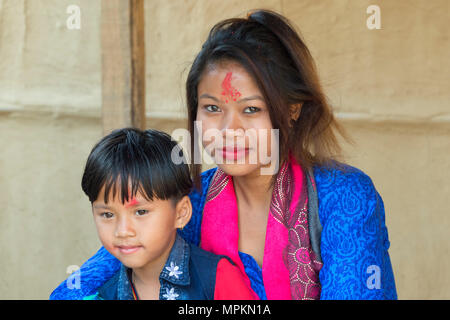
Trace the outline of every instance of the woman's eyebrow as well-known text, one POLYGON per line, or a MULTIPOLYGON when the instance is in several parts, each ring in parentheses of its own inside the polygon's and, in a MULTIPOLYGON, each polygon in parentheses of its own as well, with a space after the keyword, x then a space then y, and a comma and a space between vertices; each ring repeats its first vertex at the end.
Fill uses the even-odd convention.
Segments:
POLYGON ((264 102, 264 98, 259 95, 251 95, 253 96, 246 97, 241 99, 237 101, 237 103, 249 101, 254 100, 260 100, 264 102))
POLYGON ((220 102, 220 100, 215 97, 210 95, 206 93, 204 94, 203 94, 198 98, 200 99, 204 98, 208 98, 213 100, 217 102, 220 102))
MULTIPOLYGON (((253 96, 246 97, 241 99, 237 101, 237 103, 249 101, 254 100, 260 100, 264 102, 265 101, 264 98, 259 95, 251 95, 253 96)), ((217 98, 206 93, 204 94, 203 94, 198 98, 200 99, 204 98, 208 98, 213 100, 217 102, 219 102, 221 101, 217 98)))

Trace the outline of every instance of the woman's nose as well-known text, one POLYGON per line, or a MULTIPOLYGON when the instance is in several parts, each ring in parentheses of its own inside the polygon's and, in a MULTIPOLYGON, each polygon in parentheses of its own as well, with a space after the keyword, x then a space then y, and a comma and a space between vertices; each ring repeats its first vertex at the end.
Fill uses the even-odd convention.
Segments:
POLYGON ((229 133, 235 132, 233 135, 236 135, 236 132, 244 131, 242 120, 236 112, 231 112, 225 116, 222 125, 222 131, 224 134, 229 133))
POLYGON ((244 124, 242 120, 237 112, 230 112, 224 119, 221 132, 222 134, 222 145, 230 147, 240 145, 244 143, 243 141, 245 137, 244 124))

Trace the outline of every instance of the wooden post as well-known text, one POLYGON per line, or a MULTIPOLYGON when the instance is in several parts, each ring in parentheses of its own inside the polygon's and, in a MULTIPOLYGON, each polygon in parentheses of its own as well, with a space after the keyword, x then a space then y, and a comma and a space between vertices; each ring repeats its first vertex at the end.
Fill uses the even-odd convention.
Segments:
POLYGON ((145 130, 145 50, 144 27, 144 0, 101 0, 101 33, 102 55, 102 114, 103 134, 108 134, 111 130, 124 127, 134 127, 145 130))

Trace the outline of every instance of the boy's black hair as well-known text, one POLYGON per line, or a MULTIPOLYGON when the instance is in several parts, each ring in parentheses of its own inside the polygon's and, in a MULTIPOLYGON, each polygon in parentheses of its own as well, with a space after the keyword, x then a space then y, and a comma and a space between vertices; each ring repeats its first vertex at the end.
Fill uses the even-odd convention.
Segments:
POLYGON ((188 166, 184 160, 181 164, 175 164, 171 157, 173 150, 181 158, 183 156, 181 147, 168 134, 155 130, 141 130, 133 128, 126 128, 116 130, 101 139, 95 146, 88 157, 81 183, 83 190, 91 202, 96 201, 103 186, 105 187, 104 202, 107 203, 109 196, 119 195, 122 202, 129 201, 139 192, 148 200, 158 199, 163 200, 173 200, 175 203, 190 192, 192 187, 192 182, 188 166))

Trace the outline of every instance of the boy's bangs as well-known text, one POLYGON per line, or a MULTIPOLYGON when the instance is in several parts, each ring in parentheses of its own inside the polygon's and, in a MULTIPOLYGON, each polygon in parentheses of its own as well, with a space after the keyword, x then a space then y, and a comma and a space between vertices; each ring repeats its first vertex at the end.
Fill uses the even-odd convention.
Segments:
POLYGON ((104 187, 104 203, 107 204, 111 200, 117 197, 119 198, 122 204, 130 201, 139 193, 148 201, 153 201, 155 196, 153 191, 150 187, 147 191, 142 185, 138 179, 134 179, 131 177, 126 177, 123 180, 120 175, 115 177, 111 177, 105 182, 104 187), (128 181, 128 183, 122 183, 122 181, 128 181))
POLYGON ((112 133, 98 143, 89 156, 82 179, 82 188, 92 202, 96 201, 99 196, 104 198, 105 203, 112 199, 119 199, 123 204, 129 201, 139 193, 148 201, 158 200, 178 199, 191 191, 192 183, 188 167, 185 163, 175 164, 171 158, 172 149, 178 146, 169 135, 151 130, 140 132, 134 129, 122 129, 112 133), (102 196, 102 187, 104 192, 102 196))
POLYGON ((117 196, 123 204, 131 200, 139 192, 147 201, 153 201, 154 198, 162 200, 166 200, 170 198, 176 190, 169 190, 168 185, 175 185, 173 178, 169 175, 170 171, 163 169, 158 162, 151 161, 145 157, 140 159, 132 159, 135 161, 130 161, 124 166, 115 166, 118 168, 122 168, 121 172, 110 172, 110 176, 105 180, 104 199, 106 204, 108 199, 112 199, 117 196))

